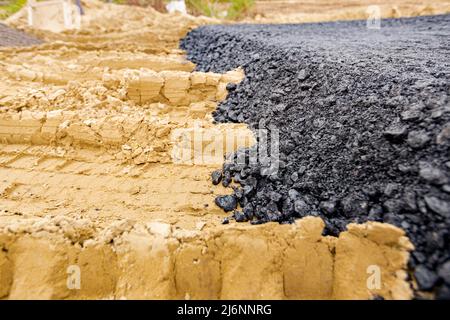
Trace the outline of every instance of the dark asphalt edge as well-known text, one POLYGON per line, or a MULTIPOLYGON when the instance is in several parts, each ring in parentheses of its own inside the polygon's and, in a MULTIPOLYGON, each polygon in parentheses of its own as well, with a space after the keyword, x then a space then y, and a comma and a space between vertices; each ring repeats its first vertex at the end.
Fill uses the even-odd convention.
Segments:
POLYGON ((19 47, 25 47, 39 45, 45 42, 40 39, 21 30, 10 27, 0 22, 0 48, 19 47))

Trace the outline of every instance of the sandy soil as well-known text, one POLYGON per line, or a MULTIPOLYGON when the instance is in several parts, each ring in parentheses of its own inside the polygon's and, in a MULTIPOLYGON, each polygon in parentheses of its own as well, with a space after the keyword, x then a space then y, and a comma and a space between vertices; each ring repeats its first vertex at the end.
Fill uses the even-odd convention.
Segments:
MULTIPOLYGON (((80 31, 57 33, 28 30, 48 42, 32 48, 0 48, 0 299, 32 298, 49 299, 125 298, 180 299, 321 299, 348 298, 367 299, 377 295, 390 299, 409 299, 413 294, 406 280, 406 265, 412 245, 401 230, 388 224, 372 223, 351 226, 337 238, 321 236, 324 224, 320 218, 308 217, 292 225, 269 224, 257 226, 232 223, 223 226, 220 221, 227 215, 213 204, 214 195, 232 193, 223 187, 211 185, 210 173, 221 166, 223 153, 208 163, 198 158, 193 145, 181 143, 179 133, 189 136, 195 132, 216 137, 224 144, 225 134, 231 132, 233 149, 254 143, 253 134, 243 125, 213 125, 210 112, 226 97, 226 83, 238 83, 244 75, 240 69, 221 74, 192 72, 194 67, 178 48, 178 41, 189 29, 201 24, 218 22, 210 19, 176 15, 163 15, 150 9, 109 5, 90 1, 86 8, 87 16, 80 31), (381 286, 373 288, 367 282, 373 265, 381 270, 381 286), (74 266, 80 269, 81 286, 75 289, 68 284, 74 266)), ((24 16, 19 14, 8 21, 10 25, 25 28, 24 16)))
POLYGON ((427 15, 445 14, 450 12, 450 1, 446 0, 396 0, 392 1, 382 0, 361 1, 361 0, 280 0, 257 1, 251 12, 253 17, 243 20, 247 22, 268 23, 295 23, 346 20, 366 19, 372 16, 376 13, 373 8, 369 10, 369 6, 378 6, 381 18, 394 18, 427 15))

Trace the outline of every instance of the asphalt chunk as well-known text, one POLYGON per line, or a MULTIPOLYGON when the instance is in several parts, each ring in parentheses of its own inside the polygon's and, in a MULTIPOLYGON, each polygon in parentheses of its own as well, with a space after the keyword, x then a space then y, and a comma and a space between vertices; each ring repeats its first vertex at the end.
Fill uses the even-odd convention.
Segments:
POLYGON ((225 211, 228 212, 233 210, 236 209, 237 205, 237 201, 235 196, 231 195, 226 195, 224 196, 218 196, 215 200, 216 205, 217 205, 225 211))

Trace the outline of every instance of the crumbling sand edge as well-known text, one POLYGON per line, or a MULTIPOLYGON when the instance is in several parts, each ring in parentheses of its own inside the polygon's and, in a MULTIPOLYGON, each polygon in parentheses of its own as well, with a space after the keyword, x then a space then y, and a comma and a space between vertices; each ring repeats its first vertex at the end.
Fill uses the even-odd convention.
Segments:
POLYGON ((350 224, 347 231, 341 233, 339 237, 321 236, 325 224, 320 218, 312 217, 303 218, 292 225, 281 225, 273 223, 256 226, 233 224, 202 230, 202 225, 192 230, 175 228, 164 222, 135 223, 128 220, 117 221, 96 234, 93 227, 87 219, 75 220, 63 217, 36 219, 12 226, 3 227, 0 232, 0 297, 4 299, 243 299, 370 299, 377 295, 387 299, 411 299, 412 291, 406 279, 406 266, 412 246, 402 230, 393 226, 376 222, 361 224, 350 224), (68 290, 71 266, 80 267, 81 284, 80 289, 68 290), (372 274, 373 266, 381 271, 381 288, 369 289, 372 274))

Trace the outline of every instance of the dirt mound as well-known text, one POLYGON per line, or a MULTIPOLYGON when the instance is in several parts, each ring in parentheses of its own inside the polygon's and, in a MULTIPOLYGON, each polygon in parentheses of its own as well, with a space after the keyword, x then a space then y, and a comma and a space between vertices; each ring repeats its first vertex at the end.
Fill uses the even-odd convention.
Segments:
POLYGON ((394 1, 380 0, 371 0, 370 2, 358 0, 271 0, 267 1, 256 1, 254 6, 251 10, 253 17, 245 19, 244 22, 255 23, 299 23, 329 21, 366 19, 378 15, 382 18, 394 18, 444 14, 450 13, 450 2, 447 0, 398 0, 394 1))
MULTIPOLYGON (((442 16, 382 21, 380 30, 367 29, 365 21, 275 26, 262 25, 206 26, 192 31, 181 43, 199 70, 221 72, 240 66, 244 67, 246 77, 217 109, 214 117, 217 122, 248 123, 253 129, 279 133, 279 154, 274 155, 277 166, 272 172, 271 163, 249 162, 252 149, 239 151, 222 169, 226 181, 232 179, 243 187, 233 191, 244 212, 234 212, 235 220, 259 223, 270 221, 289 222, 296 218, 312 215, 319 216, 326 220, 326 233, 336 235, 350 222, 372 220, 392 223, 405 229, 417 248, 411 261, 420 290, 436 289, 439 297, 448 297, 448 287, 450 204, 450 145, 449 72, 447 55, 450 16, 442 16)), ((259 139, 259 145, 267 144, 265 140, 259 139)))
POLYGON ((1 23, 0 24, 0 47, 7 46, 12 47, 27 46, 34 45, 42 43, 42 41, 36 38, 18 30, 9 27, 1 23))

